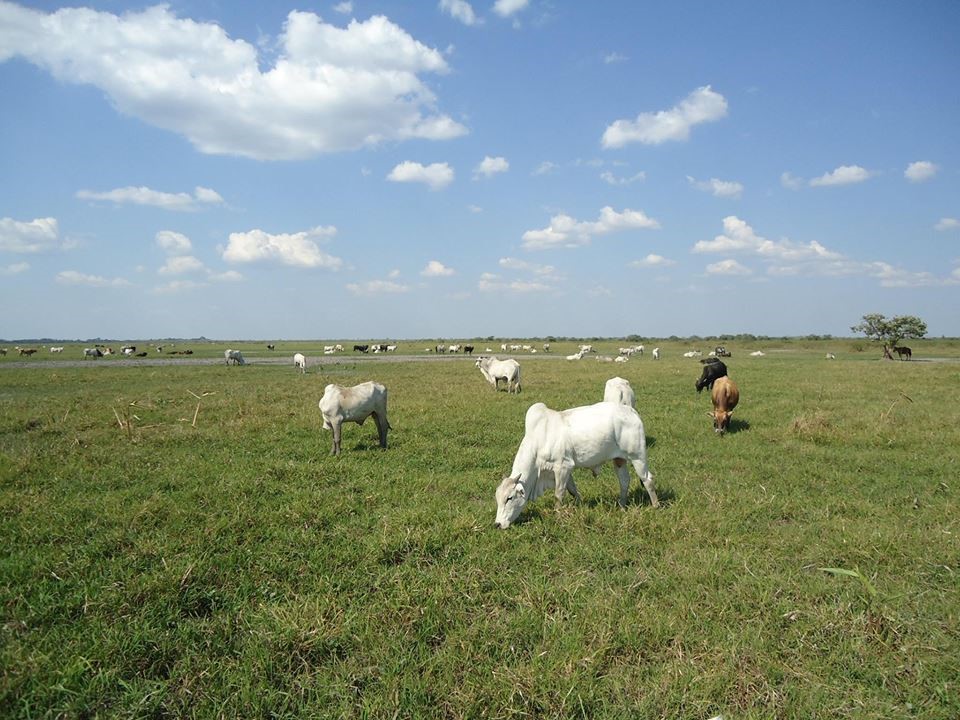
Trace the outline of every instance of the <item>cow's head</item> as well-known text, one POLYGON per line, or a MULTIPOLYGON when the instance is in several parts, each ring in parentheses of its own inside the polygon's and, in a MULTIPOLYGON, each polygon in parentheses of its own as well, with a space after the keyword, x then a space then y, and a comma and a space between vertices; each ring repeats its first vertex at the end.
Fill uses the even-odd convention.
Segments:
POLYGON ((733 411, 729 411, 717 409, 712 413, 715 432, 721 435, 727 431, 733 411))
POLYGON ((506 529, 518 518, 527 500, 525 490, 519 474, 515 477, 505 477, 496 490, 495 497, 497 505, 497 512, 495 522, 495 526, 501 529, 506 529))

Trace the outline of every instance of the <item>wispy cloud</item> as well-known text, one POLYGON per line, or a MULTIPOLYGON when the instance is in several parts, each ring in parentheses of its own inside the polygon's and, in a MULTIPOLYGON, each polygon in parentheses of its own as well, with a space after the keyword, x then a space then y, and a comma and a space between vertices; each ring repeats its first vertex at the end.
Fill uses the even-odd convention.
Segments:
POLYGON ((0 266, 0 276, 13 276, 27 271, 30 267, 29 263, 23 262, 16 263, 5 266, 0 266))
POLYGON ((86 200, 111 202, 117 205, 130 204, 144 206, 150 206, 173 211, 195 211, 204 206, 223 204, 224 200, 217 192, 211 189, 197 186, 193 195, 185 192, 171 193, 154 190, 143 186, 137 187, 129 186, 108 191, 98 192, 87 190, 81 190, 76 193, 77 198, 86 200))
POLYGON ((727 115, 727 102, 724 96, 712 90, 710 86, 704 86, 693 91, 679 104, 668 110, 640 114, 633 120, 624 119, 615 121, 605 131, 602 138, 602 146, 606 148, 618 148, 634 142, 651 145, 655 145, 670 141, 684 141, 688 139, 692 128, 697 125, 718 120, 727 115))
POLYGON ((629 58, 621 53, 615 52, 610 52, 605 55, 603 60, 605 64, 615 64, 627 61, 629 58))
POLYGON ((628 177, 617 177, 610 171, 605 171, 599 176, 607 183, 614 186, 622 186, 631 184, 635 182, 643 182, 646 178, 646 173, 642 171, 628 177))
POLYGON ((724 275, 743 276, 753 274, 750 269, 733 259, 727 259, 711 264, 706 266, 706 273, 712 275, 724 275))
POLYGON ((92 287, 99 288, 116 288, 127 287, 132 284, 125 279, 119 277, 110 279, 101 276, 83 273, 73 270, 65 270, 57 274, 56 281, 61 284, 92 287))
POLYGON ((417 162, 405 161, 394 167, 386 178, 391 181, 404 183, 409 182, 426 184, 432 190, 440 190, 452 183, 454 179, 454 172, 447 163, 435 163, 425 166, 417 162))
POLYGON ((741 183, 734 181, 727 181, 711 178, 710 180, 700 181, 691 176, 687 176, 687 180, 691 186, 697 189, 711 194, 716 197, 723 198, 732 198, 737 199, 741 197, 744 188, 741 183))
POLYGON ((482 20, 476 14, 470 3, 465 0, 440 0, 439 6, 441 11, 449 15, 453 18, 468 26, 472 26, 482 24, 482 20))
POLYGON ((356 295, 400 294, 408 292, 410 288, 406 285, 388 280, 374 280, 361 283, 352 283, 345 285, 349 292, 356 295))
POLYGON ((944 217, 940 219, 934 227, 939 231, 947 231, 960 229, 960 219, 944 217))
POLYGON ((645 258, 630 262, 631 266, 641 268, 646 268, 667 267, 676 264, 674 260, 669 259, 657 254, 648 254, 645 258))
POLYGON ((820 177, 810 180, 809 185, 812 187, 818 187, 848 185, 861 183, 871 178, 874 174, 864 168, 857 165, 850 166, 841 166, 830 172, 826 173, 820 177))
POLYGON ((530 0, 496 0, 493 9, 494 13, 502 17, 507 18, 515 15, 527 7, 530 0))
POLYGON ((589 244, 593 236, 607 234, 617 231, 640 229, 655 229, 660 227, 658 222, 641 211, 628 209, 618 212, 611 207, 606 205, 601 211, 597 221, 587 222, 579 221, 566 214, 559 214, 552 217, 549 226, 543 229, 526 231, 522 237, 522 246, 528 250, 541 250, 550 248, 575 247, 589 244))

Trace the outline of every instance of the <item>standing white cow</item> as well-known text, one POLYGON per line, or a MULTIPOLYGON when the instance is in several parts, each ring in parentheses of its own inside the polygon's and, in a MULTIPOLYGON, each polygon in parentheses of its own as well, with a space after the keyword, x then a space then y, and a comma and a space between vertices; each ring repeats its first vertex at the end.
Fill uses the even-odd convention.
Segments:
POLYGON ((387 418, 387 389, 381 384, 370 381, 351 387, 344 387, 333 384, 328 384, 318 404, 323 418, 323 428, 333 430, 333 444, 331 454, 339 455, 341 447, 341 427, 344 422, 354 422, 362 426, 365 420, 372 415, 377 426, 380 448, 387 449, 387 432, 391 427, 387 418))
POLYGON ((298 352, 294 354, 293 359, 295 368, 299 369, 302 374, 305 374, 306 370, 306 358, 303 354, 298 352))
POLYGON ((660 506, 647 462, 645 435, 641 418, 635 409, 608 401, 561 411, 552 410, 542 403, 536 403, 528 409, 525 419, 525 433, 515 457, 510 475, 502 480, 495 493, 497 507, 496 526, 504 530, 517 519, 526 503, 535 499, 553 486, 558 501, 562 501, 567 490, 579 500, 579 493, 573 481, 572 470, 578 467, 594 468, 609 460, 614 461, 620 483, 619 505, 625 507, 631 478, 625 462, 630 461, 641 480, 654 508, 660 506))
POLYGON ((479 358, 475 364, 489 383, 494 386, 495 390, 499 390, 499 382, 502 378, 506 383, 507 391, 517 393, 521 392, 520 377, 520 365, 515 359, 498 360, 495 356, 479 358))

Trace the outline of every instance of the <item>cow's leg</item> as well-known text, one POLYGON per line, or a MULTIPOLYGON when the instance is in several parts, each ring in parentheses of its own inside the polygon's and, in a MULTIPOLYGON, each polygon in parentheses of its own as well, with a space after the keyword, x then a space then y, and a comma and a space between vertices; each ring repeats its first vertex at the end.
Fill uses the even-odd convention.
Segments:
POLYGON ((567 479, 567 489, 574 498, 575 500, 580 501, 581 497, 577 488, 574 481, 572 472, 570 472, 567 479))
POLYGON ((378 432, 380 447, 386 450, 387 446, 387 423, 386 419, 381 417, 379 413, 374 412, 373 416, 378 432))
POLYGON ((659 507, 659 502, 655 488, 652 474, 649 470, 645 457, 632 460, 635 469, 642 482, 645 489, 651 502, 652 507, 659 507))
POLYGON ((620 507, 626 507, 628 496, 630 481, 629 471, 623 458, 615 458, 613 461, 620 484, 620 490, 619 503, 620 507))
POLYGON ((333 440, 331 455, 340 455, 341 439, 341 433, 342 423, 338 420, 334 420, 332 424, 333 440))
MULTIPOLYGON (((557 504, 561 504, 568 488, 572 483, 572 468, 563 467, 555 472, 554 481, 555 479, 555 495, 557 504)), ((578 497, 578 492, 573 496, 578 497)))

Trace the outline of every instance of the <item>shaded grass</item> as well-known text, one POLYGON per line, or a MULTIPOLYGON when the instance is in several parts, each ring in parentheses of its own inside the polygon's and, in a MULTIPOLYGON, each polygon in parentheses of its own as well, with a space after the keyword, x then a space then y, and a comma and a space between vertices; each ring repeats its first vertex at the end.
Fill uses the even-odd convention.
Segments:
POLYGON ((953 718, 958 715, 957 470, 960 418, 949 394, 958 377, 955 365, 893 363, 827 362, 803 354, 727 363, 743 391, 734 432, 718 439, 705 415, 710 400, 692 391, 699 365, 678 358, 624 364, 525 360, 523 395, 494 394, 469 361, 338 366, 300 377, 284 366, 4 370, 0 376, 0 526, 5 540, 1 564, 0 712, 5 716, 450 717, 805 717, 826 716, 953 718), (493 488, 510 466, 531 402, 562 407, 593 402, 613 373, 632 381, 650 440, 650 462, 665 508, 653 511, 636 481, 626 511, 616 508, 617 483, 609 467, 597 480, 578 474, 583 501, 558 507, 543 497, 508 532, 493 531, 493 488), (345 427, 342 457, 332 458, 316 405, 326 381, 350 384, 369 379, 389 387, 390 450, 378 451, 373 424, 345 427), (824 573, 822 568, 858 569, 878 592, 874 598, 854 579, 824 573))

